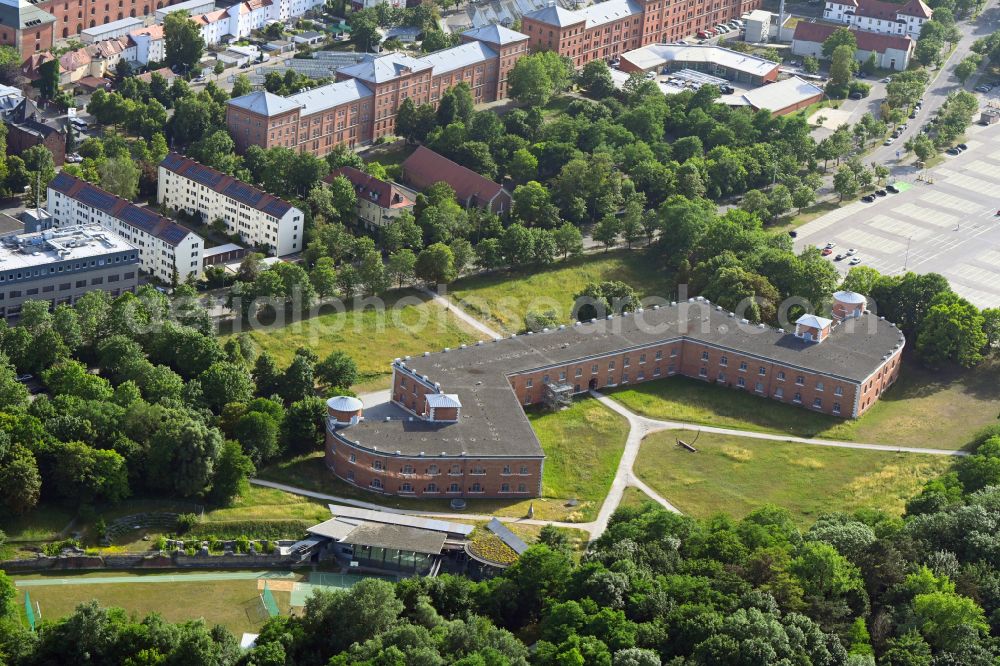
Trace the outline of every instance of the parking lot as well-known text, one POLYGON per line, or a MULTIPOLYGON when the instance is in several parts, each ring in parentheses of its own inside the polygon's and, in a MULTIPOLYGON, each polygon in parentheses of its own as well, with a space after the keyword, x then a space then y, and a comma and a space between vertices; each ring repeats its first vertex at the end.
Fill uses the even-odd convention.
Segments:
POLYGON ((796 241, 798 250, 810 244, 822 247, 830 241, 837 244, 830 258, 843 274, 849 269, 848 260, 834 261, 836 254, 855 248, 864 265, 872 267, 884 274, 897 274, 907 271, 921 273, 936 272, 945 276, 956 292, 980 307, 1000 307, 1000 204, 1000 128, 974 125, 967 133, 968 150, 956 157, 947 156, 944 163, 919 175, 915 171, 904 178, 901 186, 905 191, 876 199, 873 203, 855 201, 800 227, 796 241))

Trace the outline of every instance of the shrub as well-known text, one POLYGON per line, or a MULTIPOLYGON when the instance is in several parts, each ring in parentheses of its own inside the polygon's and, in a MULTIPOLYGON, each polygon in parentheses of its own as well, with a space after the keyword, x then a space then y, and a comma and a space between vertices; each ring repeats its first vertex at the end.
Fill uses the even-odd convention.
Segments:
POLYGON ((178 515, 177 519, 177 523, 176 527, 179 534, 185 534, 191 531, 199 522, 198 517, 192 513, 186 513, 178 515))

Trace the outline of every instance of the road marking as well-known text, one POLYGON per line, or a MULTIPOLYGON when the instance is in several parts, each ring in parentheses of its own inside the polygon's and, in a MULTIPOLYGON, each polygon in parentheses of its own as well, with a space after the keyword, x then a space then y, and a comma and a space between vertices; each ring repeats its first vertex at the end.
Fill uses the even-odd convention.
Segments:
POLYGON ((973 213, 983 209, 982 205, 972 201, 955 196, 946 192, 938 191, 934 191, 926 194, 920 197, 921 201, 939 205, 945 208, 967 213, 973 213))
POLYGON ((838 235, 847 246, 877 249, 881 253, 897 254, 905 251, 906 247, 905 243, 900 242, 881 236, 858 229, 850 229, 838 235))

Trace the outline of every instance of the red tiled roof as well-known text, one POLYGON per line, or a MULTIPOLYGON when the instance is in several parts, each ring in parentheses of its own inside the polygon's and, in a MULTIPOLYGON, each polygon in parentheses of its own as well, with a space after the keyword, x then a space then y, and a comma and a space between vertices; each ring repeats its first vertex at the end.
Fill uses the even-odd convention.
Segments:
POLYGON ((159 24, 155 24, 150 26, 136 29, 129 32, 129 35, 148 35, 151 39, 156 40, 165 39, 163 25, 159 24))
MULTIPOLYGON (((888 49, 894 49, 904 51, 909 51, 915 43, 909 36, 889 35, 851 29, 851 32, 855 35, 858 49, 863 51, 883 53, 888 49)), ((836 30, 845 26, 825 23, 814 23, 800 21, 796 26, 793 41, 822 43, 836 30)))
POLYGON ((92 56, 86 47, 64 53, 59 59, 61 69, 68 71, 74 70, 92 63, 92 56))
POLYGON ((506 191, 498 184, 466 168, 423 146, 421 146, 400 165, 404 181, 418 189, 424 189, 438 182, 445 182, 454 190, 458 199, 465 205, 476 205, 480 207, 492 207, 491 203, 500 195, 506 195, 506 191))
POLYGON ((933 13, 929 6, 925 4, 922 0, 909 0, 899 11, 899 13, 910 16, 915 16, 927 19, 931 18, 933 13))
POLYGON ((347 166, 334 170, 326 179, 328 183, 338 176, 343 176, 353 185, 359 198, 364 198, 385 209, 409 207, 415 204, 401 188, 392 183, 381 180, 355 168, 347 166))
POLYGON ((151 83, 153 74, 158 74, 169 81, 177 77, 169 67, 165 67, 151 72, 147 72, 139 75, 136 77, 147 83, 151 83))

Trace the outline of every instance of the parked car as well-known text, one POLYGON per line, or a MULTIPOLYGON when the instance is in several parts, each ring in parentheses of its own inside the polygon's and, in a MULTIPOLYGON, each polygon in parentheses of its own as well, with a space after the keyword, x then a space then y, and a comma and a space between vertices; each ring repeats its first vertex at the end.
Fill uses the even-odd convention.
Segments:
POLYGON ((861 263, 862 263, 862 259, 857 256, 853 256, 848 264, 853 265, 857 265, 861 263))
POLYGON ((899 193, 899 192, 898 188, 891 184, 890 184, 885 187, 887 192, 892 193, 899 193))
POLYGON ((858 92, 854 92, 849 95, 849 99, 854 100, 861 100, 863 97, 862 93, 858 92))
POLYGON ((857 254, 857 250, 854 248, 849 248, 846 252, 847 257, 848 256, 853 256, 857 254))
POLYGON ((963 143, 956 145, 956 148, 960 151, 964 151, 968 149, 968 148, 967 144, 963 143))
POLYGON ((883 143, 884 146, 889 146, 893 144, 895 140, 896 137, 890 136, 891 137, 887 137, 883 143))
POLYGON ((993 88, 989 85, 983 84, 975 87, 974 90, 975 92, 986 93, 990 92, 993 88))
POLYGON ((887 195, 887 191, 883 189, 879 189, 874 192, 874 194, 878 197, 883 197, 887 195))
POLYGON ((834 261, 840 261, 844 259, 846 255, 842 254, 838 254, 834 257, 834 261))
POLYGON ((869 194, 862 197, 861 200, 864 202, 870 203, 874 201, 875 199, 874 195, 869 194))
POLYGON ((825 249, 831 249, 837 246, 835 242, 829 242, 825 245, 825 249))
POLYGON ((797 236, 798 235, 796 230, 792 230, 788 231, 788 233, 791 238, 796 238, 797 236))
POLYGON ((946 150, 945 153, 951 156, 955 156, 959 155, 961 151, 954 147, 953 147, 946 150))
POLYGON ((821 255, 824 256, 828 256, 832 254, 833 250, 829 248, 826 248, 821 251, 821 255))

